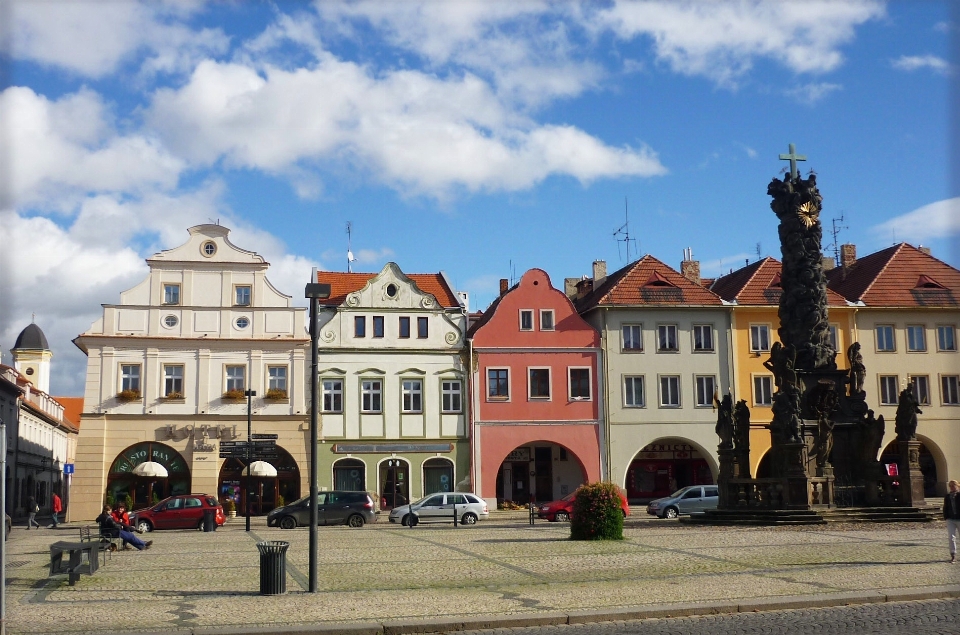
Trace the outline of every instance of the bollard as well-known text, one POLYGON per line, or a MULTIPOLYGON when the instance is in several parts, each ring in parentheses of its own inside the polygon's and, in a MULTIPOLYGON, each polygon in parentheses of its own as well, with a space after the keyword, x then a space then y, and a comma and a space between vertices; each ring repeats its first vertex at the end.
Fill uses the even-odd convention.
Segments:
POLYGON ((290 543, 285 541, 264 541, 256 543, 260 556, 260 595, 277 595, 286 593, 285 555, 290 543))
POLYGON ((536 504, 532 499, 529 505, 529 524, 534 526, 535 522, 535 512, 536 504))
POLYGON ((203 532, 213 532, 217 530, 216 515, 216 509, 204 509, 203 516, 203 532))
POLYGON ((458 525, 458 518, 456 505, 455 501, 452 506, 453 508, 453 525, 454 529, 456 529, 458 525))

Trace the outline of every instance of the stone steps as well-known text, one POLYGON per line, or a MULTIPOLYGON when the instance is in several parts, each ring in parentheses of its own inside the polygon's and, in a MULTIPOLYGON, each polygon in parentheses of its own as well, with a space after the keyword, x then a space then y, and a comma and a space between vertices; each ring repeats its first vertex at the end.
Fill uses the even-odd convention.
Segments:
POLYGON ((899 522, 931 522, 937 518, 937 508, 895 507, 877 507, 871 508, 860 507, 856 508, 841 508, 833 509, 822 512, 824 519, 831 523, 854 522, 872 522, 876 523, 899 522))
POLYGON ((811 510, 774 510, 746 509, 744 510, 710 510, 679 518, 681 522, 692 524, 729 525, 774 526, 793 525, 817 525, 827 523, 818 512, 811 510))

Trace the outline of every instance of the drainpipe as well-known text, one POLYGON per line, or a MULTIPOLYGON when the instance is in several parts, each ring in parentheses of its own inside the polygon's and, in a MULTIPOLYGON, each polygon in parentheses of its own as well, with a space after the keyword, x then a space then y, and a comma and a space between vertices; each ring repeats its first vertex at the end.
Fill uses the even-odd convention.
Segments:
MULTIPOLYGON (((602 466, 606 480, 613 480, 612 467, 609 444, 610 442, 610 414, 609 393, 612 391, 603 391, 603 412, 600 424, 602 433, 603 444, 601 446, 601 452, 603 453, 602 466)), ((609 340, 607 332, 607 309, 602 307, 601 312, 602 321, 601 336, 601 358, 603 369, 604 381, 608 381, 609 373, 609 356, 603 353, 608 350, 607 346, 609 340)))

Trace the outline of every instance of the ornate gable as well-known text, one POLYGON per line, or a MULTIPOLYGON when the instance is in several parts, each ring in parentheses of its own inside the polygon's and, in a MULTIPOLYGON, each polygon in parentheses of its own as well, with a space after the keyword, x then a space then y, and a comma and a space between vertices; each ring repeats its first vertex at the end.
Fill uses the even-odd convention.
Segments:
POLYGON ((389 261, 379 273, 369 279, 362 288, 347 295, 343 305, 353 308, 364 307, 376 308, 434 310, 440 308, 436 297, 421 290, 415 282, 403 273, 395 263, 389 261))

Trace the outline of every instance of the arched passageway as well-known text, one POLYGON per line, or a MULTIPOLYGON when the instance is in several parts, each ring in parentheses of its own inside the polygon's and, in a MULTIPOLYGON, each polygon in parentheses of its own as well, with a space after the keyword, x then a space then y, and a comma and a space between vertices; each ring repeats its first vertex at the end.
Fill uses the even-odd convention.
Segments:
POLYGON ((690 441, 682 438, 663 438, 655 441, 645 446, 636 454, 627 471, 625 486, 630 503, 642 503, 657 498, 667 496, 678 489, 689 485, 714 484, 715 482, 708 455, 690 441))
POLYGON ((157 442, 143 442, 128 447, 118 454, 111 465, 107 479, 107 500, 119 501, 129 497, 132 510, 150 506, 169 496, 191 493, 191 475, 187 463, 180 453, 168 445, 157 442), (133 472, 139 464, 148 462, 157 463, 166 470, 168 476, 139 476, 133 472))
POLYGON ((218 483, 218 494, 221 501, 229 499, 235 503, 238 516, 247 515, 248 497, 251 516, 262 515, 281 505, 292 502, 300 498, 300 473, 296 462, 290 454, 280 446, 276 446, 277 458, 268 461, 277 471, 276 477, 252 475, 248 476, 244 474, 247 464, 246 459, 232 458, 226 459, 221 466, 218 483))

